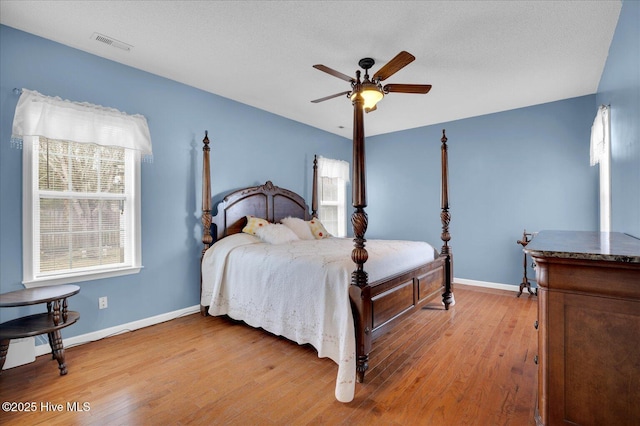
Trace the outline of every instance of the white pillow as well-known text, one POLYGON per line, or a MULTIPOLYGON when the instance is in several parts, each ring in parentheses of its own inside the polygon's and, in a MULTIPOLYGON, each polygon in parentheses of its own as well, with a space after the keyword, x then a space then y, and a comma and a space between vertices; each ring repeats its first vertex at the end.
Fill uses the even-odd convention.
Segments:
POLYGON ((310 229, 309 223, 299 218, 292 217, 288 217, 281 220, 281 223, 290 229, 297 235, 299 239, 304 240, 314 240, 315 238, 310 229))
POLYGON ((256 229, 255 234, 257 236, 265 242, 272 244, 280 244, 295 241, 299 239, 295 233, 290 229, 284 225, 280 224, 268 224, 268 225, 260 227, 256 229))

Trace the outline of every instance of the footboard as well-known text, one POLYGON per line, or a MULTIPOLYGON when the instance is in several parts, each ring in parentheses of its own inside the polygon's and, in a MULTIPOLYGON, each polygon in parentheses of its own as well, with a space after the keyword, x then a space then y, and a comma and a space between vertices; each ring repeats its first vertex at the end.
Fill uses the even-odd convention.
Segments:
POLYGON ((433 262, 403 274, 391 278, 385 281, 370 284, 371 288, 371 322, 370 327, 373 339, 384 333, 386 329, 397 319, 420 308, 428 302, 441 295, 444 288, 444 258, 440 257, 433 262))

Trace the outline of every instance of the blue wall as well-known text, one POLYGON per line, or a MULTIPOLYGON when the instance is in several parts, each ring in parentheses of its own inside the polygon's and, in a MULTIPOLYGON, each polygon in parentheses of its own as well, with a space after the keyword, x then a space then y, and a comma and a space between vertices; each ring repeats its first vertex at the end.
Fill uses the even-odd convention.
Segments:
MULTIPOLYGON (((4 26, 0 28, 0 293, 22 288, 22 213, 21 209, 22 151, 10 147, 12 121, 18 98, 12 89, 25 87, 49 95, 113 107, 125 112, 143 114, 148 120, 153 143, 154 163, 142 163, 142 261, 144 268, 139 274, 81 283, 81 292, 70 300, 71 308, 80 312, 82 318, 76 325, 63 330, 63 337, 71 337, 199 304, 199 257, 202 246, 200 225, 202 140, 207 129, 212 143, 212 191, 215 202, 220 201, 223 195, 237 188, 262 183, 269 179, 277 185, 289 188, 310 199, 312 154, 350 160, 351 144, 347 139, 181 84, 107 60, 4 26), (108 296, 109 309, 98 310, 99 296, 108 296)), ((35 312, 36 308, 0 309, 0 321, 35 312)))
POLYGON ((598 89, 597 104, 609 104, 611 108, 612 181, 612 231, 625 232, 640 238, 640 2, 627 0, 623 4, 619 20, 609 52, 609 56, 598 89))
POLYGON ((447 133, 449 149, 449 164, 451 228, 455 278, 518 285, 522 280, 522 247, 517 243, 526 227, 527 232, 551 229, 594 230, 597 226, 597 170, 589 166, 589 140, 595 101, 595 95, 567 100, 404 131, 370 138, 367 155, 370 194, 368 212, 370 238, 391 238, 424 239, 440 247, 440 141, 443 127, 447 133))

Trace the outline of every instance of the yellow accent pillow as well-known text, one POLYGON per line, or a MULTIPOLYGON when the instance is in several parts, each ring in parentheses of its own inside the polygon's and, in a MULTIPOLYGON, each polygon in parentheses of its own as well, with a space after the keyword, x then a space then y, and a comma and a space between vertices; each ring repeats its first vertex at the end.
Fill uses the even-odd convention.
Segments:
POLYGON ((331 235, 325 228, 318 218, 314 218, 308 222, 312 233, 316 239, 321 239, 331 237, 331 235))
POLYGON ((242 232, 253 235, 256 235, 256 231, 259 227, 263 227, 270 224, 267 220, 253 216, 246 216, 247 222, 246 226, 242 230, 242 232))

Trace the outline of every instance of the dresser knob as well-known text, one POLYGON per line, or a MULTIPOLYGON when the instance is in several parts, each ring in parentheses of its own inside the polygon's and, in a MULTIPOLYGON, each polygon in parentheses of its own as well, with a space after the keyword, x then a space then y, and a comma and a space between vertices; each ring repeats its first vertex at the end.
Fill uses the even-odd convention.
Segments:
POLYGON ((538 327, 538 323, 537 319, 534 323, 534 327, 537 331, 538 327))
POLYGON ((536 356, 538 355, 534 356, 534 362, 537 366, 538 364, 538 356, 536 356))

